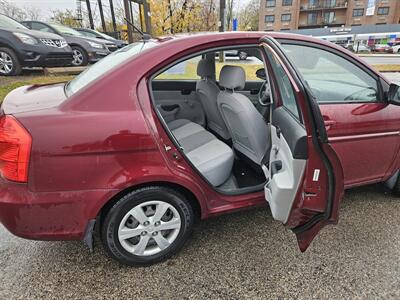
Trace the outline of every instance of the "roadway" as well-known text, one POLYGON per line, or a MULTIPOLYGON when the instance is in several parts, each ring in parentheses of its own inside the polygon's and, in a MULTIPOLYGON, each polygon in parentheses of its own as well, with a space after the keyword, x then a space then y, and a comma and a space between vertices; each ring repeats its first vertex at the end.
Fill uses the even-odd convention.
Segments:
POLYGON ((400 198, 384 192, 379 184, 347 191, 340 210, 341 214, 338 226, 327 226, 304 254, 299 251, 293 234, 273 219, 267 208, 236 213, 207 220, 195 226, 193 237, 180 253, 166 262, 146 268, 130 268, 119 265, 107 257, 96 237, 95 253, 91 254, 81 242, 49 242, 24 240, 11 235, 0 224, 0 299, 195 299, 233 299, 252 298, 256 299, 277 298, 330 299, 367 298, 400 299, 400 198))

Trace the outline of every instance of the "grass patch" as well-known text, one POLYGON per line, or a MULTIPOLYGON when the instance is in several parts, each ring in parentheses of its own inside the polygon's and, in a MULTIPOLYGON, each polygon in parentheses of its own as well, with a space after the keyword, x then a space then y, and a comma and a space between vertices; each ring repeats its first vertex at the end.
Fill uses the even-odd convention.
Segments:
POLYGON ((377 65, 373 65, 373 67, 377 70, 381 72, 400 72, 400 64, 385 65, 379 64, 377 65))
POLYGON ((26 77, 20 76, 16 77, 8 77, 3 80, 4 76, 0 78, 0 102, 4 100, 5 96, 14 89, 25 85, 42 84, 53 83, 67 81, 71 80, 75 76, 28 76, 26 77))
MULTIPOLYGON (((190 62, 185 63, 184 67, 177 72, 173 73, 165 72, 156 77, 156 79, 163 80, 197 80, 201 78, 197 74, 197 61, 195 62, 190 61, 190 62)), ((260 80, 256 76, 256 71, 261 68, 263 68, 263 64, 257 64, 239 63, 235 61, 231 62, 219 63, 221 62, 216 61, 216 67, 217 81, 222 67, 225 65, 231 65, 243 67, 245 71, 246 75, 246 80, 260 80)))

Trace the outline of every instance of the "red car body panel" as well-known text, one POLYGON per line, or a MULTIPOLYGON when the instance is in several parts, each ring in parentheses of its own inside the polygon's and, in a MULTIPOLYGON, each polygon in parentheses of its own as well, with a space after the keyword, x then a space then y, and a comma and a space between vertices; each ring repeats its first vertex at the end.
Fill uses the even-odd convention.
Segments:
POLYGON ((344 172, 344 179, 346 188, 364 184, 382 181, 386 180, 396 170, 400 167, 396 161, 400 143, 399 128, 400 130, 400 107, 395 105, 384 103, 351 103, 340 105, 340 109, 338 109, 338 104, 325 104, 319 105, 324 118, 330 143, 337 153, 340 158, 344 172))
MULTIPOLYGON (((28 184, 20 184, 1 179, 0 202, 0 220, 12 233, 26 238, 54 240, 82 239, 89 220, 96 218, 106 204, 121 192, 146 184, 162 184, 169 183, 191 193, 199 203, 202 218, 266 203, 263 191, 240 195, 224 195, 211 188, 182 157, 176 159, 172 156, 179 153, 163 128, 152 107, 148 82, 150 75, 182 56, 213 47, 233 45, 258 44, 259 39, 266 34, 276 38, 310 41, 330 46, 346 53, 361 63, 365 64, 347 50, 324 41, 302 36, 280 33, 244 32, 198 35, 169 39, 161 42, 163 46, 149 49, 115 69, 67 99, 64 93, 62 84, 19 88, 8 95, 2 108, 5 113, 13 114, 32 136, 32 150, 29 169, 28 184), (21 107, 11 107, 6 104, 11 100, 21 101, 21 107), (165 145, 172 147, 171 151, 165 152, 165 145)), ((358 105, 350 112, 337 117, 335 125, 327 131, 335 151, 344 158, 352 155, 356 142, 351 136, 346 144, 334 139, 354 134, 355 127, 360 134, 398 130, 399 124, 390 108, 378 107, 374 113, 364 113, 358 105), (358 121, 356 113, 360 111, 369 116, 362 121, 358 121), (383 124, 387 118, 393 120, 388 124, 383 124)), ((392 166, 386 160, 384 166, 379 165, 374 175, 382 179, 388 177, 399 164, 399 158, 393 156, 399 144, 399 138, 391 135, 386 138, 389 145, 384 146, 387 155, 397 162, 392 166)), ((366 171, 363 165, 359 170, 344 175, 350 186, 355 176, 366 171)), ((321 106, 322 113, 332 118, 336 113, 334 107, 321 106)), ((374 166, 378 164, 372 154, 366 157, 374 166)), ((344 159, 346 170, 353 166, 344 159)), ((316 208, 310 199, 309 208, 316 208)), ((369 175, 356 184, 361 184, 369 175)))

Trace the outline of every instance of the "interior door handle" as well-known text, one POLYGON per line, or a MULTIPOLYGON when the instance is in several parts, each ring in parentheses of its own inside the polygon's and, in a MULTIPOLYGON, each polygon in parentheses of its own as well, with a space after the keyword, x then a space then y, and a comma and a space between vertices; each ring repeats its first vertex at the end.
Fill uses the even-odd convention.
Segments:
POLYGON ((276 134, 279 139, 280 139, 281 134, 281 130, 279 126, 276 126, 276 134))
POLYGON ((278 173, 282 168, 282 161, 280 160, 275 160, 277 161, 273 161, 270 166, 271 170, 270 177, 271 175, 271 179, 273 178, 274 174, 278 173))

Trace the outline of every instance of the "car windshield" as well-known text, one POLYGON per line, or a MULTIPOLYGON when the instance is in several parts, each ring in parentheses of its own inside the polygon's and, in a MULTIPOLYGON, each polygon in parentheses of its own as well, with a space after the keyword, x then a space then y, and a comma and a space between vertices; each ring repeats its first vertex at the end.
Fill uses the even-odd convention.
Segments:
POLYGON ((90 83, 94 81, 105 73, 146 49, 149 49, 159 44, 157 43, 147 41, 149 42, 139 42, 131 44, 109 55, 87 69, 71 81, 66 85, 65 89, 67 96, 70 96, 86 86, 90 83))
POLYGON ((50 25, 56 29, 58 31, 63 34, 72 36, 76 36, 83 37, 83 35, 79 32, 69 27, 59 24, 51 23, 50 25))
POLYGON ((14 20, 6 16, 0 14, 0 27, 10 29, 27 29, 25 26, 14 20))

